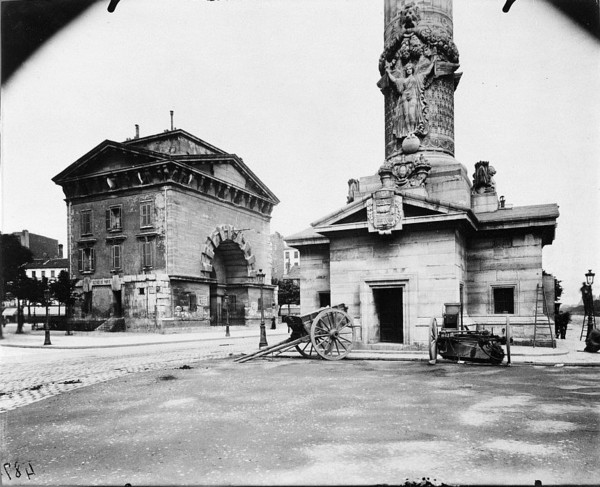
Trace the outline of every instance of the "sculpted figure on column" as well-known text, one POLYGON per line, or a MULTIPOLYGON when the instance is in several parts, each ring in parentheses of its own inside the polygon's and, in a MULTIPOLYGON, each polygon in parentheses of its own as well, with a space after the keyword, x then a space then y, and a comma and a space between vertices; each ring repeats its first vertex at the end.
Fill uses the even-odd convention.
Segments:
MULTIPOLYGON (((415 142, 420 142, 435 128, 435 143, 439 144, 440 130, 452 131, 452 120, 448 121, 443 117, 451 117, 452 113, 444 106, 440 108, 442 103, 451 103, 441 99, 448 90, 455 88, 454 73, 458 67, 458 51, 452 39, 450 24, 442 22, 437 16, 432 16, 429 7, 422 9, 413 1, 399 2, 400 8, 396 11, 392 9, 390 22, 387 30, 384 52, 380 55, 379 68, 381 76, 378 85, 389 101, 389 135, 394 142, 388 145, 392 153, 401 147, 404 152, 410 154, 414 149, 415 142), (409 144, 404 144, 404 139, 414 136, 409 144), (430 89, 435 80, 439 80, 434 89, 430 89), (429 117, 432 113, 434 117, 433 124, 429 117)), ((442 138, 452 139, 452 134, 443 133, 442 138)), ((452 143, 451 139, 444 142, 452 143)))
POLYGON ((435 64, 432 62, 424 69, 419 73, 415 73, 415 66, 409 62, 404 67, 404 76, 401 71, 392 72, 389 63, 386 68, 386 72, 389 78, 393 83, 399 95, 395 111, 395 115, 393 123, 393 132, 396 138, 402 138, 408 135, 416 133, 427 133, 426 129, 427 121, 425 115, 426 101, 424 96, 426 79, 432 72, 435 64))

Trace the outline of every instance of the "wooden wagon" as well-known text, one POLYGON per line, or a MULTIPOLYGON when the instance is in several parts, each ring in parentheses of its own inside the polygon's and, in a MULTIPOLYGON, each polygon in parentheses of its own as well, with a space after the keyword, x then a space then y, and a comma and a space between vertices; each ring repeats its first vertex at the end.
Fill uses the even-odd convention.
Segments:
POLYGON ((444 328, 438 329, 436 320, 434 318, 430 324, 429 343, 429 361, 432 365, 436 363, 438 353, 445 359, 461 362, 485 363, 499 366, 507 355, 507 365, 510 365, 510 325, 507 321, 505 336, 496 335, 486 330, 476 331, 463 330, 444 328), (506 354, 503 349, 501 345, 506 345, 506 354))
POLYGON ((292 331, 289 338, 275 345, 264 348, 252 354, 241 357, 235 360, 240 363, 271 354, 276 355, 294 348, 305 358, 320 358, 328 360, 339 360, 344 358, 351 352, 355 338, 355 331, 353 321, 346 311, 347 307, 343 304, 324 308, 299 316, 287 316, 282 319, 292 331))

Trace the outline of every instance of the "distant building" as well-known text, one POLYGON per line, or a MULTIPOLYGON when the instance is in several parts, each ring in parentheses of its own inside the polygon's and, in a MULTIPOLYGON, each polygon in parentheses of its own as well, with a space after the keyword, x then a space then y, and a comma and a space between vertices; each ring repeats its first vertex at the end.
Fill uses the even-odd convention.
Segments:
POLYGON ((27 277, 31 278, 40 279, 46 278, 51 282, 55 281, 58 277, 61 271, 69 271, 69 258, 54 258, 52 259, 37 259, 32 262, 25 265, 24 267, 27 277))
POLYGON ((31 250, 34 259, 63 258, 63 245, 58 243, 58 240, 32 233, 27 230, 23 230, 20 232, 13 232, 12 234, 19 238, 21 245, 31 250))
POLYGON ((300 254, 298 250, 294 248, 290 247, 286 245, 284 251, 284 275, 288 274, 293 267, 300 265, 300 254))
POLYGON ((83 299, 76 307, 75 317, 88 321, 122 317, 128 330, 163 330, 170 328, 223 324, 223 307, 227 295, 231 324, 260 322, 261 286, 257 275, 261 269, 265 276, 263 290, 266 315, 270 316, 273 290, 271 285, 270 224, 272 210, 279 200, 237 155, 228 153, 180 129, 172 129, 163 133, 141 138, 137 132, 135 138, 121 143, 105 140, 52 179, 63 188, 68 208, 69 250, 73 275, 78 277, 83 299))

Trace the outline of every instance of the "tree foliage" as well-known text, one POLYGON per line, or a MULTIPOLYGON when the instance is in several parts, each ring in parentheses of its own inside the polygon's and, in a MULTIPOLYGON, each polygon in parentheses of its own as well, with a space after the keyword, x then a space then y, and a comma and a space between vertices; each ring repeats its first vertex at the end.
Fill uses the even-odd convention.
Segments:
POLYGON ((292 280, 281 280, 273 279, 273 284, 279 285, 278 296, 278 301, 280 305, 300 304, 300 287, 292 280))
POLYGON ((50 290, 54 298, 60 303, 64 304, 67 310, 75 303, 75 285, 78 279, 71 279, 68 272, 64 270, 60 272, 56 281, 50 284, 50 290))
POLYGON ((21 245, 19 238, 17 236, 8 234, 0 234, 0 278, 5 283, 15 280, 20 274, 24 274, 23 265, 33 260, 33 255, 30 249, 21 245))
MULTIPOLYGON (((17 236, 8 234, 0 234, 0 313, 2 309, 1 303, 5 300, 7 293, 11 293, 18 299, 17 320, 18 325, 17 332, 22 332, 23 322, 23 314, 21 309, 19 296, 23 291, 20 286, 27 285, 27 277, 23 268, 24 264, 33 261, 33 255, 31 250, 21 245, 19 238, 17 236)), ((2 326, 0 326, 0 338, 3 338, 2 333, 2 326)))

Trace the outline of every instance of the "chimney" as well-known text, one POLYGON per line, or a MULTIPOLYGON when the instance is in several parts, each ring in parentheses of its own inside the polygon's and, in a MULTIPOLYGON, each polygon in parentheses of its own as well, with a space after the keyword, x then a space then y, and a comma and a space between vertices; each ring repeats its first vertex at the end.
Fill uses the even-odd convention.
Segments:
POLYGON ((173 110, 170 111, 171 123, 171 131, 175 130, 174 129, 173 116, 174 113, 173 110))
POLYGON ((135 137, 133 138, 138 139, 139 137, 139 125, 137 124, 135 124, 135 137))
POLYGON ((58 258, 63 258, 63 244, 59 244, 58 247, 58 258))

